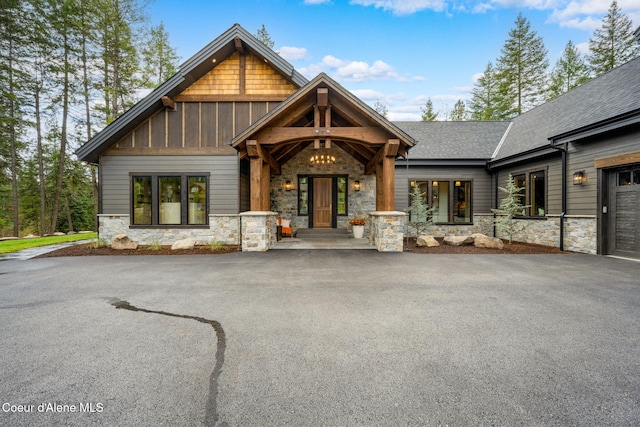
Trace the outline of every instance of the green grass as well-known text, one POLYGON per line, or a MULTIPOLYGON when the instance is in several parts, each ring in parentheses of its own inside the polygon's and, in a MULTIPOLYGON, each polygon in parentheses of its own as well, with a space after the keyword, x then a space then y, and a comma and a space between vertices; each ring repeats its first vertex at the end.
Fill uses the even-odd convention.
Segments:
POLYGON ((92 233, 88 234, 77 234, 61 236, 55 236, 25 239, 0 241, 0 254, 9 253, 31 248, 36 247, 81 240, 93 239, 97 239, 97 233, 92 233))

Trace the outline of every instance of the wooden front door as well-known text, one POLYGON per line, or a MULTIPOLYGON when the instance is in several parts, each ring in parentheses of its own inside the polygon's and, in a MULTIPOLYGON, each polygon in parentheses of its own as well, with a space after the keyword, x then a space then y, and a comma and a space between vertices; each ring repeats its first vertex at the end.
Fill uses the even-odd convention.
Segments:
POLYGON ((332 228, 332 178, 314 178, 313 183, 313 228, 332 228))

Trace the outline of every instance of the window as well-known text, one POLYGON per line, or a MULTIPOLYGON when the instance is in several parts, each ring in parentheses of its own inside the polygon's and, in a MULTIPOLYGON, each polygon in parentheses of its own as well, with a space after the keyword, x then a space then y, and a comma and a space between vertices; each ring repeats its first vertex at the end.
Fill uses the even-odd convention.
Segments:
POLYGON ((131 174, 132 184, 132 225, 161 226, 199 226, 207 224, 208 216, 208 210, 207 193, 209 174, 131 174))
POLYGON ((298 207, 299 215, 308 215, 309 211, 309 182, 308 184, 309 178, 307 177, 298 177, 298 207))
POLYGON ((640 169, 635 169, 631 170, 625 170, 617 172, 617 185, 619 186, 636 185, 640 185, 640 169))
POLYGON ((337 215, 347 215, 347 177, 343 176, 339 176, 341 177, 337 177, 337 215))
POLYGON ((546 214, 546 175, 544 170, 539 170, 520 174, 513 175, 514 182, 517 187, 525 189, 520 192, 520 203, 528 207, 523 210, 522 216, 542 217, 546 214))
POLYGON ((414 185, 418 186, 420 190, 424 195, 425 201, 432 210, 431 215, 434 223, 472 223, 472 210, 471 181, 453 180, 444 180, 422 181, 412 180, 410 183, 410 194, 414 185))

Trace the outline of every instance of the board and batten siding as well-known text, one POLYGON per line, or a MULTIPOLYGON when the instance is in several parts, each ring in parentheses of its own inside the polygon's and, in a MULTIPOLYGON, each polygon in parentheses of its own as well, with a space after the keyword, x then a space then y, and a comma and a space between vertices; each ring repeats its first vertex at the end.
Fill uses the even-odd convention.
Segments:
POLYGON ((102 156, 100 168, 102 207, 102 214, 130 214, 131 188, 130 173, 210 173, 209 184, 209 214, 237 214, 239 207, 238 160, 237 156, 102 156))
POLYGON ((418 180, 441 181, 450 180, 472 181, 472 208, 474 214, 491 213, 491 194, 492 190, 491 177, 484 168, 470 167, 409 166, 408 171, 405 162, 398 161, 396 165, 395 174, 395 209, 398 211, 406 211, 410 204, 410 180, 418 180))
POLYGON ((568 213, 578 215, 598 215, 597 196, 598 188, 597 171, 594 165, 594 160, 614 157, 626 154, 640 152, 640 129, 625 134, 621 133, 614 135, 569 143, 567 171, 569 182, 567 194, 568 213), (575 171, 585 171, 586 180, 581 186, 572 186, 572 176, 575 171))
MULTIPOLYGON (((509 174, 515 175, 524 174, 528 175, 533 172, 540 171, 545 171, 546 195, 546 214, 554 214, 559 215, 562 211, 562 183, 561 179, 562 171, 561 157, 559 153, 553 156, 542 159, 534 160, 494 171, 494 180, 497 175, 497 187, 505 187, 509 174)), ((498 190, 498 203, 505 197, 505 193, 498 190)), ((492 200, 495 200, 495 195, 492 195, 492 200)), ((525 204, 529 204, 528 200, 525 204)), ((497 207, 497 204, 492 205, 497 207)))

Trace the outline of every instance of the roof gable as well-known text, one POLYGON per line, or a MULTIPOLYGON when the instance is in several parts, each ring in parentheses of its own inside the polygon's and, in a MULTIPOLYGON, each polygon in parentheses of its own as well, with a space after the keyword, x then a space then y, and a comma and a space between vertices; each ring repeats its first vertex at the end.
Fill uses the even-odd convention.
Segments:
POLYGON ((182 64, 175 74, 111 123, 76 151, 77 156, 82 160, 89 162, 97 162, 99 155, 158 111, 163 108, 162 97, 168 97, 173 98, 183 93, 239 50, 245 51, 252 57, 251 64, 258 62, 263 66, 267 66, 283 81, 295 88, 302 87, 308 80, 295 70, 293 66, 267 47, 239 25, 235 24, 230 28, 182 64))

